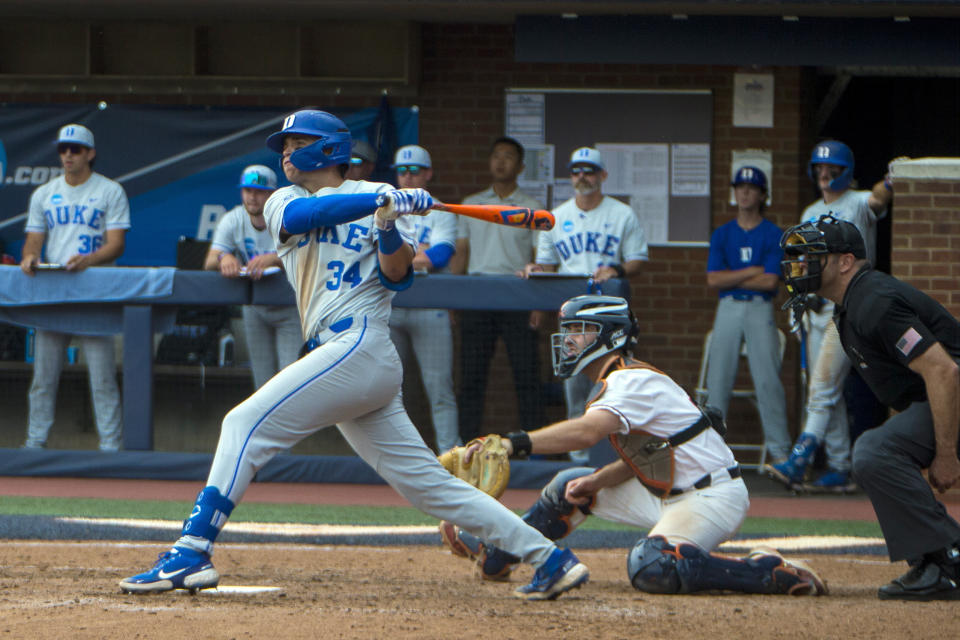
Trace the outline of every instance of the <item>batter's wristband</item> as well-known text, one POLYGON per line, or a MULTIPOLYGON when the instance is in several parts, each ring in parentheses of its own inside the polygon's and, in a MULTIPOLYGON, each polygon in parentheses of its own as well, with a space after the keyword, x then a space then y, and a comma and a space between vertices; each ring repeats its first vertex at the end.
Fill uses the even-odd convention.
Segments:
POLYGON ((610 268, 614 269, 616 273, 618 278, 622 278, 626 275, 624 267, 620 264, 610 264, 610 268))
POLYGON ((379 251, 386 255, 390 255, 394 253, 403 246, 403 239, 398 229, 394 226, 388 229, 378 229, 378 233, 379 251))
POLYGON ((513 455, 519 457, 526 457, 530 455, 532 451, 532 443, 529 434, 524 431, 510 432, 506 437, 511 443, 513 451, 513 455))

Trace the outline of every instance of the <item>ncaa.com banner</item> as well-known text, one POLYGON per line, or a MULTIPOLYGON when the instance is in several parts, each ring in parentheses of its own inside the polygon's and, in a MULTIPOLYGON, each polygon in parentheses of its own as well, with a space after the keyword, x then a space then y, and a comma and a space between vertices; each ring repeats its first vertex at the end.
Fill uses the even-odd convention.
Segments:
MULTIPOLYGON (((0 105, 0 248, 19 260, 29 199, 34 189, 62 173, 55 142, 59 128, 68 123, 80 123, 93 131, 97 153, 94 170, 123 185, 131 205, 131 228, 126 237, 126 250, 117 264, 139 266, 174 266, 178 237, 209 239, 220 215, 241 202, 237 183, 244 166, 261 163, 275 169, 282 186, 286 185, 277 155, 265 147, 266 136, 279 129, 290 109, 183 107, 111 106, 101 103, 97 105, 0 105)), ((348 112, 330 110, 345 121, 354 138, 367 140, 380 152, 373 180, 391 181, 390 164, 396 147, 418 142, 418 113, 416 108, 390 108, 384 100, 380 107, 348 112)))

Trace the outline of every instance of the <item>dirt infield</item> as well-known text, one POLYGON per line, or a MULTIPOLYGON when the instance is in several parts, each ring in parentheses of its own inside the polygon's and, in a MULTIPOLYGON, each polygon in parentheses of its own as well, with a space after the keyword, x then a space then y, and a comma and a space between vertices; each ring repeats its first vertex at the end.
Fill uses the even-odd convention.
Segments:
POLYGON ((626 582, 623 550, 583 551, 580 556, 591 568, 591 581, 584 587, 553 602, 529 603, 511 598, 510 590, 531 577, 530 568, 519 569, 510 585, 477 581, 468 562, 436 547, 315 547, 284 545, 220 545, 215 558, 224 585, 281 587, 280 591, 260 594, 174 593, 143 596, 121 595, 116 580, 147 567, 163 545, 135 544, 3 541, 0 545, 0 638, 135 638, 139 639, 316 638, 514 638, 674 638, 715 640, 719 638, 919 638, 940 636, 958 623, 955 603, 882 603, 875 598, 876 588, 903 569, 876 557, 812 556, 807 558, 828 581, 833 594, 820 598, 733 595, 655 596, 635 592, 626 582))

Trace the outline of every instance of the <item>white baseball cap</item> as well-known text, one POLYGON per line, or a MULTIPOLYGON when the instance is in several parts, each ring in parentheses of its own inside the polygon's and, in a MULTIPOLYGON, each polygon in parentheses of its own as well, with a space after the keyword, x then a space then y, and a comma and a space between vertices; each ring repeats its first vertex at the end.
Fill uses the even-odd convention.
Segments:
POLYGON ((93 133, 87 128, 78 124, 68 124, 60 129, 56 143, 58 144, 67 143, 78 144, 92 149, 95 148, 93 133))
POLYGON ((364 161, 372 162, 376 162, 378 156, 377 152, 371 144, 363 140, 355 139, 352 143, 351 155, 352 157, 351 162, 354 164, 359 164, 364 161))
POLYGON ((596 149, 588 147, 582 147, 575 150, 571 155, 570 161, 567 166, 568 170, 576 164, 589 164, 605 171, 605 166, 600 152, 596 149))
POLYGON ((393 168, 400 166, 408 166, 413 165, 428 168, 432 168, 431 157, 428 151, 419 145, 407 145, 399 148, 396 152, 394 160, 393 168))
POLYGON ((277 187, 277 177, 275 172, 267 166, 261 165, 252 165, 245 168, 242 173, 239 186, 241 188, 249 188, 267 190, 275 190, 277 187))

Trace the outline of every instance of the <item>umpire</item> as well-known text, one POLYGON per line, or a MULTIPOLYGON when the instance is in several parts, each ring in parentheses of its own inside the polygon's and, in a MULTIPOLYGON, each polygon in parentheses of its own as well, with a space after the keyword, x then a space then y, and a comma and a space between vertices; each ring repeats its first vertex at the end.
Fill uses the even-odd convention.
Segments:
POLYGON ((910 570, 878 590, 879 599, 920 600, 960 600, 960 527, 937 499, 930 486, 944 492, 960 480, 958 453, 958 426, 960 419, 960 323, 937 302, 911 286, 872 268, 867 260, 863 239, 854 225, 828 216, 787 229, 780 242, 785 254, 782 269, 793 306, 800 306, 808 293, 818 293, 836 303, 834 318, 844 350, 878 399, 899 412, 878 427, 865 433, 857 440, 853 452, 853 476, 869 496, 879 520, 891 561, 907 560, 910 570), (928 468, 929 484, 921 473, 928 468))

